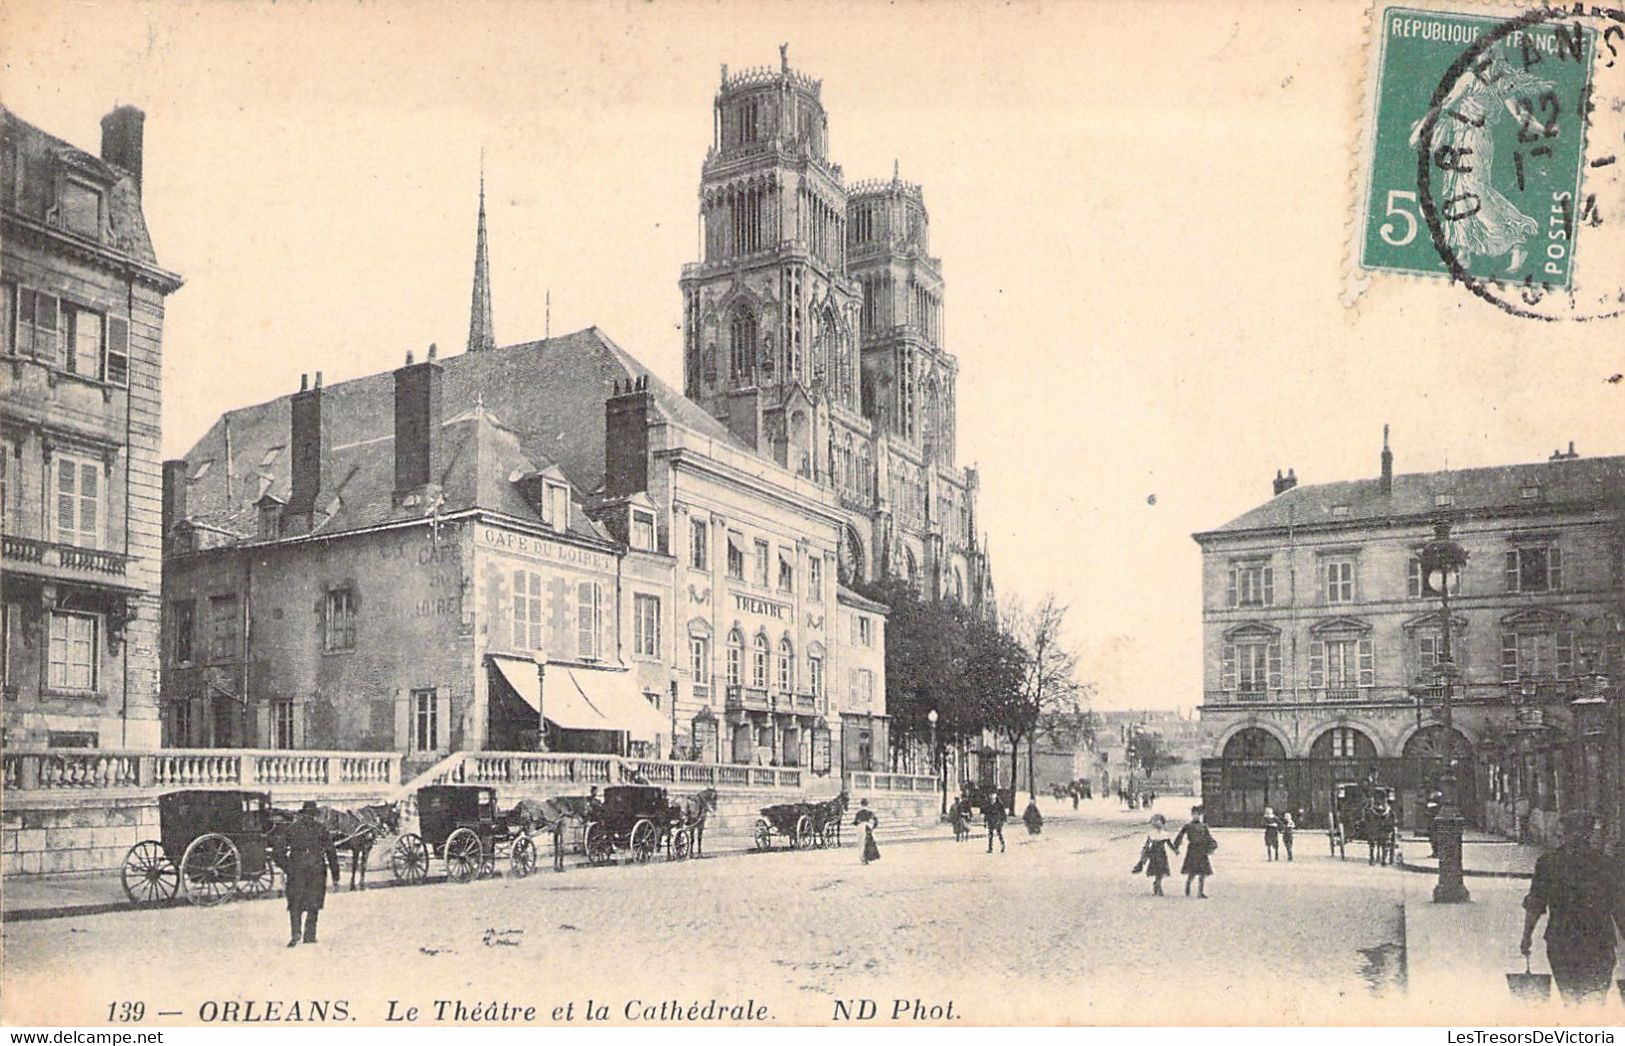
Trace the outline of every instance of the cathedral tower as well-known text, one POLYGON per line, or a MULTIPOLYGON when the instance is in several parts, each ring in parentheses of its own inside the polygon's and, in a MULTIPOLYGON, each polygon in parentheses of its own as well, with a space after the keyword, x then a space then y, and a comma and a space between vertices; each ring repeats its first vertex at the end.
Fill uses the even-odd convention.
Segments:
POLYGON ((779 66, 730 73, 725 65, 714 107, 713 142, 702 167, 700 191, 701 260, 683 271, 685 393, 789 467, 821 478, 827 472, 827 434, 821 438, 815 420, 846 411, 856 421, 861 404, 856 285, 845 276, 847 198, 841 168, 828 160, 828 120, 821 103, 821 83, 791 69, 783 47, 779 66), (817 410, 802 409, 803 429, 797 432, 792 400, 801 397, 817 410))
POLYGON ((953 465, 956 362, 943 348, 943 283, 940 261, 929 254, 929 220, 920 186, 900 180, 895 163, 892 180, 859 182, 849 192, 847 273, 861 285, 862 411, 889 435, 915 446, 926 464, 953 465))

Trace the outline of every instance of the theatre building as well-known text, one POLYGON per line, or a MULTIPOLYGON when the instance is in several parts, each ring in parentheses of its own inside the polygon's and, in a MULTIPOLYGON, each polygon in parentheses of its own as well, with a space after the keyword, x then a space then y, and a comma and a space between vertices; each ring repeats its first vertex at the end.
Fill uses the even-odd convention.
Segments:
POLYGON ((1213 740, 1202 767, 1204 801, 1217 824, 1256 824, 1264 806, 1307 811, 1322 826, 1335 783, 1358 780, 1374 764, 1382 782, 1400 789, 1404 824, 1418 827, 1448 744, 1453 745, 1463 811, 1470 823, 1517 837, 1549 842, 1559 811, 1583 805, 1617 833, 1619 814, 1619 705, 1625 601, 1625 457, 1582 458, 1571 450, 1539 463, 1397 475, 1385 444, 1376 478, 1312 485, 1277 476, 1273 498, 1218 529, 1195 535, 1203 556, 1204 734, 1213 740), (1446 740, 1439 719, 1443 605, 1423 576, 1418 555, 1439 522, 1447 522, 1469 559, 1449 597, 1455 734, 1446 740))

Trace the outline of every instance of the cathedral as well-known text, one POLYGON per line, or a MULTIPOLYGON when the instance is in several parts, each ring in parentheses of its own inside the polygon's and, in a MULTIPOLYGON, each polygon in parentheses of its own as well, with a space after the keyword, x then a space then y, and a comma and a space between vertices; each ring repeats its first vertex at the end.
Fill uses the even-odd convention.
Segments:
POLYGON ((739 438, 782 466, 836 491, 847 518, 838 559, 843 581, 899 577, 930 593, 974 603, 991 602, 992 588, 985 550, 977 544, 977 472, 955 464, 956 359, 944 348, 942 263, 929 252, 929 219, 920 185, 901 181, 895 162, 891 179, 848 182, 829 154, 829 120, 821 102, 821 82, 791 69, 782 46, 779 66, 731 73, 724 65, 714 106, 713 140, 702 165, 699 195, 704 257, 683 269, 684 391, 739 438))

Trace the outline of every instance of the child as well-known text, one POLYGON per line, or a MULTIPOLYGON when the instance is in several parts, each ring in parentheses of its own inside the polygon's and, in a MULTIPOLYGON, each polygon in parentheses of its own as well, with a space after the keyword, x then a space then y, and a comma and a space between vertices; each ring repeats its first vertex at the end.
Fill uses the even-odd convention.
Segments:
POLYGON ((1163 896, 1162 880, 1170 874, 1170 864, 1167 851, 1171 843, 1166 827, 1166 818, 1161 813, 1152 815, 1150 830, 1143 843, 1139 861, 1134 867, 1133 872, 1138 875, 1143 869, 1145 874, 1153 879, 1153 895, 1163 896))

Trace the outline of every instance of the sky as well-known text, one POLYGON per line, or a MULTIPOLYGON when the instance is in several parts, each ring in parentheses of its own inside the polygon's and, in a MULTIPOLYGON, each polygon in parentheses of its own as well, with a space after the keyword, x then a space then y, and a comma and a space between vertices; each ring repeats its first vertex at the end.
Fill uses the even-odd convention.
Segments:
POLYGON ((1292 467, 1303 484, 1377 475, 1383 424, 1391 425, 1397 472, 1542 460, 1572 439, 1582 454, 1623 453, 1620 324, 1521 321, 1440 280, 1382 277, 1346 306, 1346 247, 1367 54, 1365 3, 933 3, 232 3, 31 4, 0 0, 0 94, 18 115, 94 151, 102 114, 121 101, 146 110, 145 211, 160 262, 187 280, 169 302, 164 337, 164 454, 181 456, 222 411, 294 391, 303 372, 322 370, 328 383, 400 365, 407 350, 461 351, 466 340, 480 159, 483 148, 498 343, 523 341, 556 334, 596 324, 662 378, 681 387, 679 268, 697 257, 696 195, 720 67, 775 65, 786 41, 792 66, 822 81, 832 156, 850 180, 901 174, 922 184, 945 280, 946 346, 960 361, 958 453, 982 474, 981 515, 1001 598, 1060 597, 1099 707, 1195 707, 1201 695, 1199 554, 1191 533, 1216 527, 1268 498, 1275 470, 1292 467))

